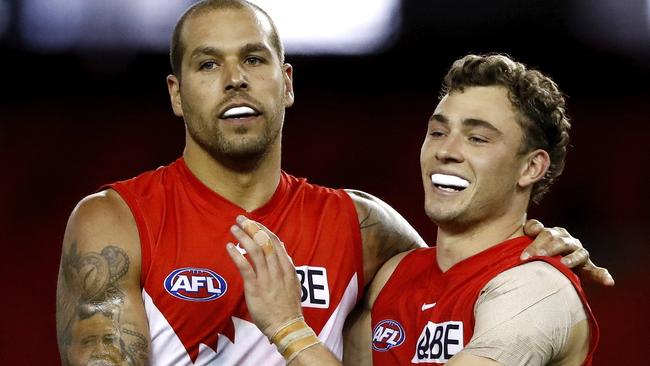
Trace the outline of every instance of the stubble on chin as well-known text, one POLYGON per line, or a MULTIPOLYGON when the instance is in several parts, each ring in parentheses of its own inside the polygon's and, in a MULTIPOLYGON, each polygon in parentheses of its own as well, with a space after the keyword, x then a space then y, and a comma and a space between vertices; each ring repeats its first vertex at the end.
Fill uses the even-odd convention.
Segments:
MULTIPOLYGON (((284 117, 284 105, 276 105, 277 109, 273 113, 263 112, 262 130, 255 134, 251 134, 251 128, 246 126, 237 126, 225 131, 221 121, 216 117, 203 118, 190 112, 185 115, 187 132, 195 143, 217 160, 232 163, 237 163, 237 161, 248 162, 259 160, 268 152, 275 141, 280 136, 284 117)), ((184 108, 189 112, 192 108, 184 108)))
POLYGON ((205 128, 201 131, 187 129, 193 139, 200 147, 217 160, 249 160, 262 157, 270 148, 279 133, 265 129, 257 135, 249 136, 250 129, 243 126, 236 127, 227 134, 215 125, 214 129, 205 128))

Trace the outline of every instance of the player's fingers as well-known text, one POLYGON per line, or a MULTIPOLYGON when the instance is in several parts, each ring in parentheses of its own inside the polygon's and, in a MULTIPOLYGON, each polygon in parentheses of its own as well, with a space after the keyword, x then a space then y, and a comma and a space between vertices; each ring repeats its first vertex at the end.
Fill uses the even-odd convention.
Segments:
POLYGON ((300 299, 302 290, 299 276, 291 258, 287 253, 286 248, 284 244, 280 242, 274 243, 279 262, 283 270, 283 274, 285 283, 287 283, 289 288, 293 287, 294 292, 296 297, 300 299))
POLYGON ((552 228, 554 229, 560 233, 561 235, 570 237, 571 236, 565 228, 561 227, 556 227, 552 228))
MULTIPOLYGON (((262 224, 261 223, 257 223, 262 231, 263 231, 269 236, 272 246, 272 252, 267 257, 267 262, 270 268, 271 264, 269 260, 278 268, 278 276, 296 276, 295 268, 291 259, 287 253, 284 244, 276 235, 262 224)), ((289 277, 290 282, 296 280, 290 277, 289 277)))
POLYGON ((259 229, 259 225, 254 221, 242 215, 238 215, 236 218, 237 223, 241 228, 243 230, 249 235, 252 237, 259 229))
POLYGON ((231 242, 226 245, 227 251, 231 259, 239 271, 245 283, 249 283, 255 280, 256 276, 255 272, 248 261, 231 242))
POLYGON ((589 259, 589 255, 588 251, 584 248, 578 248, 578 249, 567 255, 562 258, 561 261, 563 264, 570 268, 579 267, 585 265, 589 259))
POLYGON ((279 255, 278 249, 277 251, 278 245, 284 247, 283 243, 278 236, 262 224, 260 223, 255 223, 259 226, 260 230, 261 230, 267 234, 270 240, 270 244, 272 244, 269 250, 273 250, 276 254, 277 255, 279 255))
POLYGON ((270 236, 264 231, 260 229, 253 236, 254 241, 262 248, 264 253, 267 257, 271 254, 273 254, 274 249, 272 243, 270 236))
POLYGON ((278 243, 274 243, 279 262, 285 273, 290 274, 295 274, 295 267, 291 258, 287 253, 285 245, 281 242, 276 242, 278 243))
POLYGON ((245 249, 254 267, 254 269, 258 277, 266 275, 268 271, 264 254, 261 246, 256 243, 253 238, 252 238, 237 225, 233 225, 231 228, 231 232, 235 238, 239 241, 240 245, 245 249))
POLYGON ((588 260, 584 266, 580 268, 580 274, 581 278, 606 286, 614 286, 615 282, 612 276, 606 268, 595 266, 591 260, 588 260))
POLYGON ((544 225, 539 221, 534 219, 530 219, 525 223, 524 228, 524 234, 533 237, 537 236, 544 228, 544 225))
POLYGON ((265 256, 266 262, 270 277, 269 280, 274 281, 281 279, 283 274, 283 269, 280 264, 278 260, 277 253, 273 244, 272 240, 269 235, 261 229, 255 233, 254 238, 255 242, 264 250, 262 250, 265 256))
POLYGON ((521 259, 526 259, 532 256, 547 256, 551 245, 553 240, 553 230, 548 228, 543 228, 534 238, 532 243, 524 250, 521 256, 521 259))
POLYGON ((286 272, 292 274, 296 271, 292 260, 288 254, 285 246, 283 242, 271 231, 262 224, 261 223, 257 223, 261 229, 269 235, 279 262, 281 266, 284 270, 290 270, 286 272))
POLYGON ((251 237, 255 239, 255 236, 258 235, 258 239, 254 240, 263 248, 265 255, 268 255, 273 248, 271 244, 271 239, 269 235, 270 232, 264 228, 261 224, 249 219, 242 215, 239 215, 236 219, 238 226, 251 237), (266 233, 266 237, 256 234, 259 232, 266 233))
POLYGON ((547 249, 548 255, 551 256, 577 253, 574 259, 576 260, 574 265, 580 265, 585 263, 588 258, 588 252, 580 250, 584 249, 581 243, 578 239, 571 236, 564 228, 555 227, 551 229, 551 241, 547 249), (584 257, 585 253, 587 257, 584 257))

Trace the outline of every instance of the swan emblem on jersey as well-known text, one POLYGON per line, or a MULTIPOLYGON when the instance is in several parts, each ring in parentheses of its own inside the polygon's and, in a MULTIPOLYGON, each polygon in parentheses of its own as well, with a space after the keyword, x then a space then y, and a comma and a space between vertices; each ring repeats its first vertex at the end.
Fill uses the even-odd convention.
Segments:
POLYGON ((386 319, 378 323, 373 330, 372 349, 376 351, 383 352, 387 351, 402 344, 406 338, 403 326, 397 321, 390 319, 386 319))
POLYGON ((186 267, 174 270, 164 279, 164 288, 170 295, 183 300, 198 302, 212 301, 221 297, 227 292, 227 283, 223 277, 210 269, 186 267))

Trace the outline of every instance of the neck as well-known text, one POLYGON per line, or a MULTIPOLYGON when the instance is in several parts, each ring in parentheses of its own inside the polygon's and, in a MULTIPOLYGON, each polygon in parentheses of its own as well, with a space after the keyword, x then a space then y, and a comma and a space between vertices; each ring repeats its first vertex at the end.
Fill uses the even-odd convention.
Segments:
POLYGON ((279 138, 264 155, 257 158, 244 161, 237 161, 233 159, 225 161, 214 157, 195 143, 188 136, 183 156, 186 164, 192 173, 204 184, 216 193, 248 212, 253 211, 268 202, 275 192, 280 180, 281 145, 279 138))
POLYGON ((526 220, 526 210, 520 210, 495 218, 491 218, 465 225, 454 223, 439 223, 437 235, 437 261, 440 268, 443 272, 446 271, 454 265, 463 260, 488 249, 504 241, 520 236, 524 235, 523 226, 526 220))

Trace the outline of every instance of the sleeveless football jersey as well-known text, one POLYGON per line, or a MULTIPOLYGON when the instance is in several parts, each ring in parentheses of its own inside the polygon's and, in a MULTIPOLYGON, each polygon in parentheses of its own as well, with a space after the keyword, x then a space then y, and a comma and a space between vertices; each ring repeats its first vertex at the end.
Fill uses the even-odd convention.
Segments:
POLYGON ((252 322, 246 307, 241 276, 226 251, 227 241, 236 242, 229 229, 241 213, 261 223, 279 236, 292 258, 302 285, 302 303, 305 319, 324 343, 340 358, 342 354, 342 327, 346 317, 362 294, 363 280, 361 239, 356 211, 351 198, 343 191, 316 186, 282 172, 279 186, 269 202, 253 212, 247 212, 212 191, 194 176, 181 158, 170 165, 109 186, 118 192, 128 205, 135 218, 141 243, 142 261, 141 285, 152 341, 152 365, 285 365, 284 359, 252 322))
POLYGON ((542 260, 552 265, 570 280, 581 299, 590 322, 590 351, 583 365, 590 365, 593 353, 598 340, 598 328, 577 277, 556 258, 534 257, 522 262, 519 258, 521 253, 531 242, 531 238, 523 236, 506 241, 462 261, 443 273, 436 263, 436 248, 417 249, 405 256, 398 265, 378 296, 372 308, 371 319, 373 332, 372 353, 374 366, 428 363, 433 364, 443 364, 467 345, 472 337, 474 328, 474 308, 481 291, 487 283, 503 271, 532 260, 542 260))

